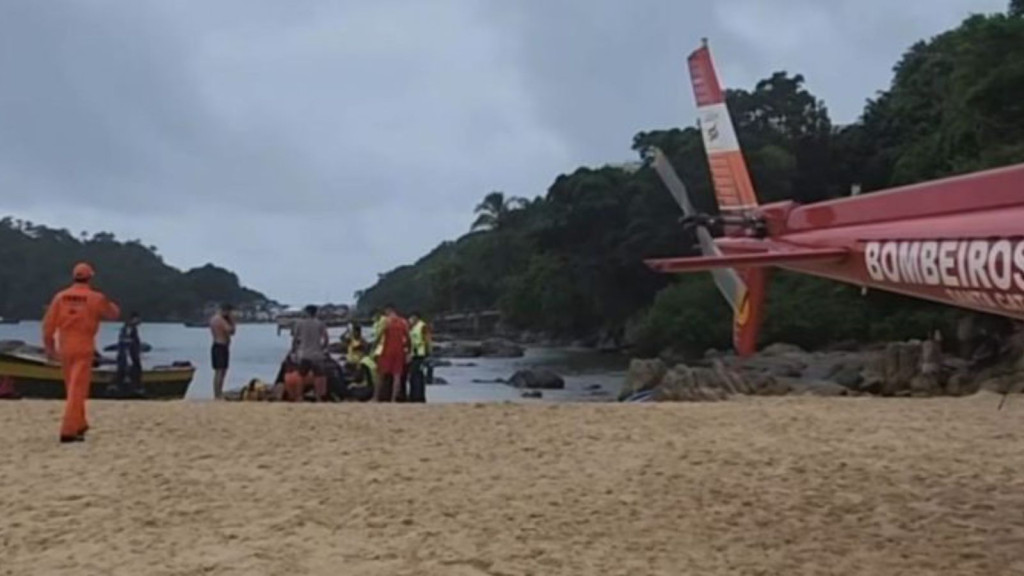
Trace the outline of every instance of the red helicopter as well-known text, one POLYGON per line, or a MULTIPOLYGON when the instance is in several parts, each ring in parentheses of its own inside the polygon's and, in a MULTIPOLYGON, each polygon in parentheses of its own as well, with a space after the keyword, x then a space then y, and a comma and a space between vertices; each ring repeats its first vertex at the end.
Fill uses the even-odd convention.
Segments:
POLYGON ((702 256, 646 260, 648 267, 665 274, 710 270, 719 289, 734 310, 733 343, 739 356, 754 354, 762 320, 766 287, 772 267, 919 298, 1024 321, 1024 164, 806 205, 790 201, 759 205, 706 41, 687 58, 699 116, 699 121, 720 215, 697 214, 678 175, 662 152, 653 147, 646 151, 649 160, 684 212, 683 224, 694 229, 702 256), (718 238, 711 235, 713 229, 722 231, 718 238))

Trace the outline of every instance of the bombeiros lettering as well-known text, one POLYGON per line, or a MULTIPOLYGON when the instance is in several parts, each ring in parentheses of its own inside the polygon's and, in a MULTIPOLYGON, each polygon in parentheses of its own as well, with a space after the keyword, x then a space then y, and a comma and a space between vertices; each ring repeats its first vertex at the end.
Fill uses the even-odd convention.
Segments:
POLYGON ((918 240, 870 241, 865 244, 864 261, 869 277, 876 282, 911 285, 933 286, 954 289, 975 289, 1003 291, 1024 291, 1024 239, 1002 239, 987 240, 918 240))

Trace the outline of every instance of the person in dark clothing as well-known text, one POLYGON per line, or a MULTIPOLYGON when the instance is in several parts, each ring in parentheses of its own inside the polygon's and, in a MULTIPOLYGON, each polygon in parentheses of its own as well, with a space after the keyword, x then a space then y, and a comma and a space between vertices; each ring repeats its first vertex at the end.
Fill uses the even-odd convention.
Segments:
POLYGON ((325 401, 332 402, 340 402, 345 399, 346 391, 343 367, 328 354, 325 354, 325 358, 322 362, 322 370, 326 383, 326 392, 325 401))
POLYGON ((405 372, 409 375, 409 390, 408 401, 416 403, 426 402, 426 393, 425 389, 426 381, 425 366, 429 356, 431 345, 431 339, 429 327, 418 312, 414 312, 410 317, 410 327, 409 334, 411 354, 411 359, 405 372))
POLYGON ((119 390, 126 393, 131 393, 140 395, 144 394, 141 378, 142 374, 141 357, 141 342, 138 329, 141 320, 138 312, 132 312, 129 318, 122 327, 119 333, 117 352, 117 369, 116 380, 119 390), (127 376, 128 383, 124 382, 127 376))

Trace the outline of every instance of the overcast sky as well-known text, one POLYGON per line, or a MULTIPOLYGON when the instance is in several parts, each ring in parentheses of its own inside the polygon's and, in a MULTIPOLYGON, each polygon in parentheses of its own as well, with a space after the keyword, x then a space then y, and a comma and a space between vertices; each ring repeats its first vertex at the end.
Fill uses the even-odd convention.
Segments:
POLYGON ((475 204, 491 189, 528 197, 543 194, 557 175, 579 166, 636 160, 629 147, 636 131, 691 125, 695 117, 684 57, 707 35, 725 86, 748 88, 777 69, 804 74, 809 89, 828 104, 834 123, 854 121, 867 98, 888 85, 893 64, 911 43, 953 27, 971 12, 1003 11, 1008 0, 716 0, 712 2, 665 0, 374 0, 0 0, 0 213, 78 232, 106 230, 156 245, 169 263, 184 269, 211 261, 237 272, 244 283, 288 303, 351 301, 353 292, 373 283, 378 273, 415 260, 439 242, 467 231, 475 204))

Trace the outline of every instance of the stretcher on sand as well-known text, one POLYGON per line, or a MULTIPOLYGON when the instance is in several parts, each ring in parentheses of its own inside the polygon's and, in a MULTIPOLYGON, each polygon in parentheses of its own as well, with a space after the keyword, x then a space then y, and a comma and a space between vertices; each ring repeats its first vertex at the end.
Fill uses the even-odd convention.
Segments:
MULTIPOLYGON (((25 398, 52 399, 62 399, 66 396, 61 365, 48 360, 41 348, 22 344, 4 343, 0 348, 0 380, 12 383, 18 396, 25 398)), ((114 385, 118 367, 106 361, 94 363, 90 397, 98 399, 183 399, 195 374, 195 368, 190 362, 176 362, 171 365, 146 368, 142 370, 142 393, 128 393, 114 385)))

